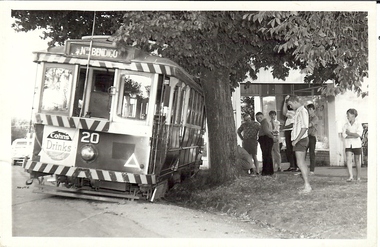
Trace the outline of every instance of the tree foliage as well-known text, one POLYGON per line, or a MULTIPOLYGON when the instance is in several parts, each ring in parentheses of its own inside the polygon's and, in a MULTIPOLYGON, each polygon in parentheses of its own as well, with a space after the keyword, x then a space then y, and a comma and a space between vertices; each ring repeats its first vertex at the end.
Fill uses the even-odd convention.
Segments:
POLYGON ((123 26, 117 31, 115 40, 120 44, 132 44, 146 50, 152 51, 157 50, 160 55, 171 58, 190 71, 190 74, 201 76, 205 71, 222 70, 227 72, 231 86, 235 87, 246 78, 247 71, 255 79, 260 68, 272 68, 274 77, 284 79, 289 73, 289 69, 297 67, 287 53, 274 51, 275 46, 281 44, 275 40, 269 41, 263 38, 261 34, 257 32, 259 25, 250 25, 248 28, 242 19, 244 12, 218 11, 182 11, 166 12, 125 12, 123 26))
POLYGON ((29 121, 22 119, 12 118, 11 121, 11 139, 12 143, 15 139, 22 138, 26 138, 28 132, 29 134, 30 130, 30 125, 29 121))
MULTIPOLYGON (((335 94, 347 89, 359 90, 364 77, 368 77, 368 23, 367 12, 309 11, 263 11, 259 12, 205 11, 174 11, 170 12, 122 11, 98 11, 95 16, 95 35, 113 35, 117 33, 116 41, 136 44, 144 49, 157 49, 160 54, 171 58, 191 72, 191 74, 200 76, 201 68, 213 69, 226 67, 230 72, 229 78, 232 87, 236 87, 238 82, 242 81, 248 71, 253 80, 257 78, 256 74, 260 68, 271 69, 274 78, 285 79, 289 74, 289 69, 300 69, 306 74, 305 81, 320 84, 332 79, 340 88, 335 88, 335 94), (154 44, 150 43, 154 39, 154 44)), ((91 34, 94 15, 93 11, 26 11, 14 10, 11 15, 16 19, 12 27, 17 31, 25 31, 45 28, 42 39, 51 38, 49 45, 62 45, 65 40, 77 38, 91 34)))
POLYGON ((259 30, 268 40, 275 39, 281 43, 276 45, 275 50, 279 52, 288 52, 292 54, 295 61, 302 64, 302 72, 306 74, 306 82, 322 83, 332 79, 339 86, 334 93, 339 93, 346 89, 353 89, 359 92, 364 77, 368 77, 368 16, 367 12, 324 12, 320 11, 298 12, 294 12, 263 12, 246 14, 243 18, 249 22, 260 23, 261 27, 259 30))
MULTIPOLYGON (((27 32, 31 30, 44 29, 42 39, 52 38, 52 39, 48 44, 49 46, 64 45, 65 40, 79 38, 91 35, 93 26, 94 12, 90 11, 34 11, 14 10, 11 14, 15 21, 11 26, 17 31, 27 32)), ((95 19, 95 35, 111 35, 119 28, 124 12, 118 11, 102 11, 96 12, 95 19)))

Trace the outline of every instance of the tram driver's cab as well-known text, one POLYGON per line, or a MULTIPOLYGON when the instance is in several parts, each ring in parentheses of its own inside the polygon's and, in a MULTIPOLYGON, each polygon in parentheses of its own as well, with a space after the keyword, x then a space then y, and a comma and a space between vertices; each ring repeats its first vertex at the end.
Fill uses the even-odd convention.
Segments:
MULTIPOLYGON (((177 104, 183 103, 184 99, 180 103, 178 98, 181 83, 174 77, 170 78, 163 75, 126 70, 102 68, 91 67, 87 68, 85 66, 51 63, 44 63, 44 70, 40 94, 41 94, 38 108, 40 113, 72 117, 99 119, 113 122, 117 132, 122 131, 120 124, 128 123, 132 125, 152 125, 155 119, 159 118, 162 123, 173 115, 172 123, 177 123, 181 120, 178 113, 177 104), (169 106, 174 109, 169 113, 169 106), (169 101, 172 96, 172 102, 169 101)), ((184 97, 184 91, 181 96, 184 97)))

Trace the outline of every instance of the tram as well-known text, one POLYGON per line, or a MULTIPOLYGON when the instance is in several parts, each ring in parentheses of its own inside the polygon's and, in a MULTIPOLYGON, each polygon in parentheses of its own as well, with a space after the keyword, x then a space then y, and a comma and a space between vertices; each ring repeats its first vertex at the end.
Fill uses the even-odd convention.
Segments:
POLYGON ((46 193, 75 197, 116 197, 152 200, 161 196, 169 186, 194 174, 200 166, 203 146, 203 137, 205 130, 205 116, 204 97, 200 86, 186 71, 173 61, 145 52, 134 47, 119 48, 105 36, 93 36, 80 39, 67 40, 63 46, 49 48, 45 51, 34 52, 34 61, 38 64, 36 81, 33 120, 35 137, 32 157, 23 164, 24 169, 30 174, 30 179, 25 183, 30 184, 37 179, 39 189, 46 193))

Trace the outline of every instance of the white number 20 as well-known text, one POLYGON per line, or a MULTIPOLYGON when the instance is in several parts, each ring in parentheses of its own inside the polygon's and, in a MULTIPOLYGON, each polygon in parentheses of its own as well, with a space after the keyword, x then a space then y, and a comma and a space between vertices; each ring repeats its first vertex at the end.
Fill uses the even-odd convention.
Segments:
POLYGON ((88 143, 92 143, 97 144, 99 141, 99 135, 100 134, 96 133, 83 132, 83 136, 81 140, 81 142, 88 143))

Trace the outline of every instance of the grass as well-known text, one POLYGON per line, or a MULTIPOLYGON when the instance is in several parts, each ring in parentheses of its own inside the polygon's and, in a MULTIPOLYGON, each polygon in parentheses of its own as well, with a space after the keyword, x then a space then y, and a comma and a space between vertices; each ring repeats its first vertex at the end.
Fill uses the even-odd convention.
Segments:
POLYGON ((250 223, 273 229, 275 233, 273 238, 298 238, 321 239, 362 239, 367 237, 367 181, 347 183, 344 178, 314 176, 310 177, 313 190, 310 194, 301 194, 297 192, 304 185, 300 176, 295 176, 291 173, 278 173, 272 177, 255 177, 243 176, 230 183, 209 189, 194 190, 191 183, 184 183, 175 187, 170 191, 166 199, 179 205, 206 211, 226 214, 250 223))

